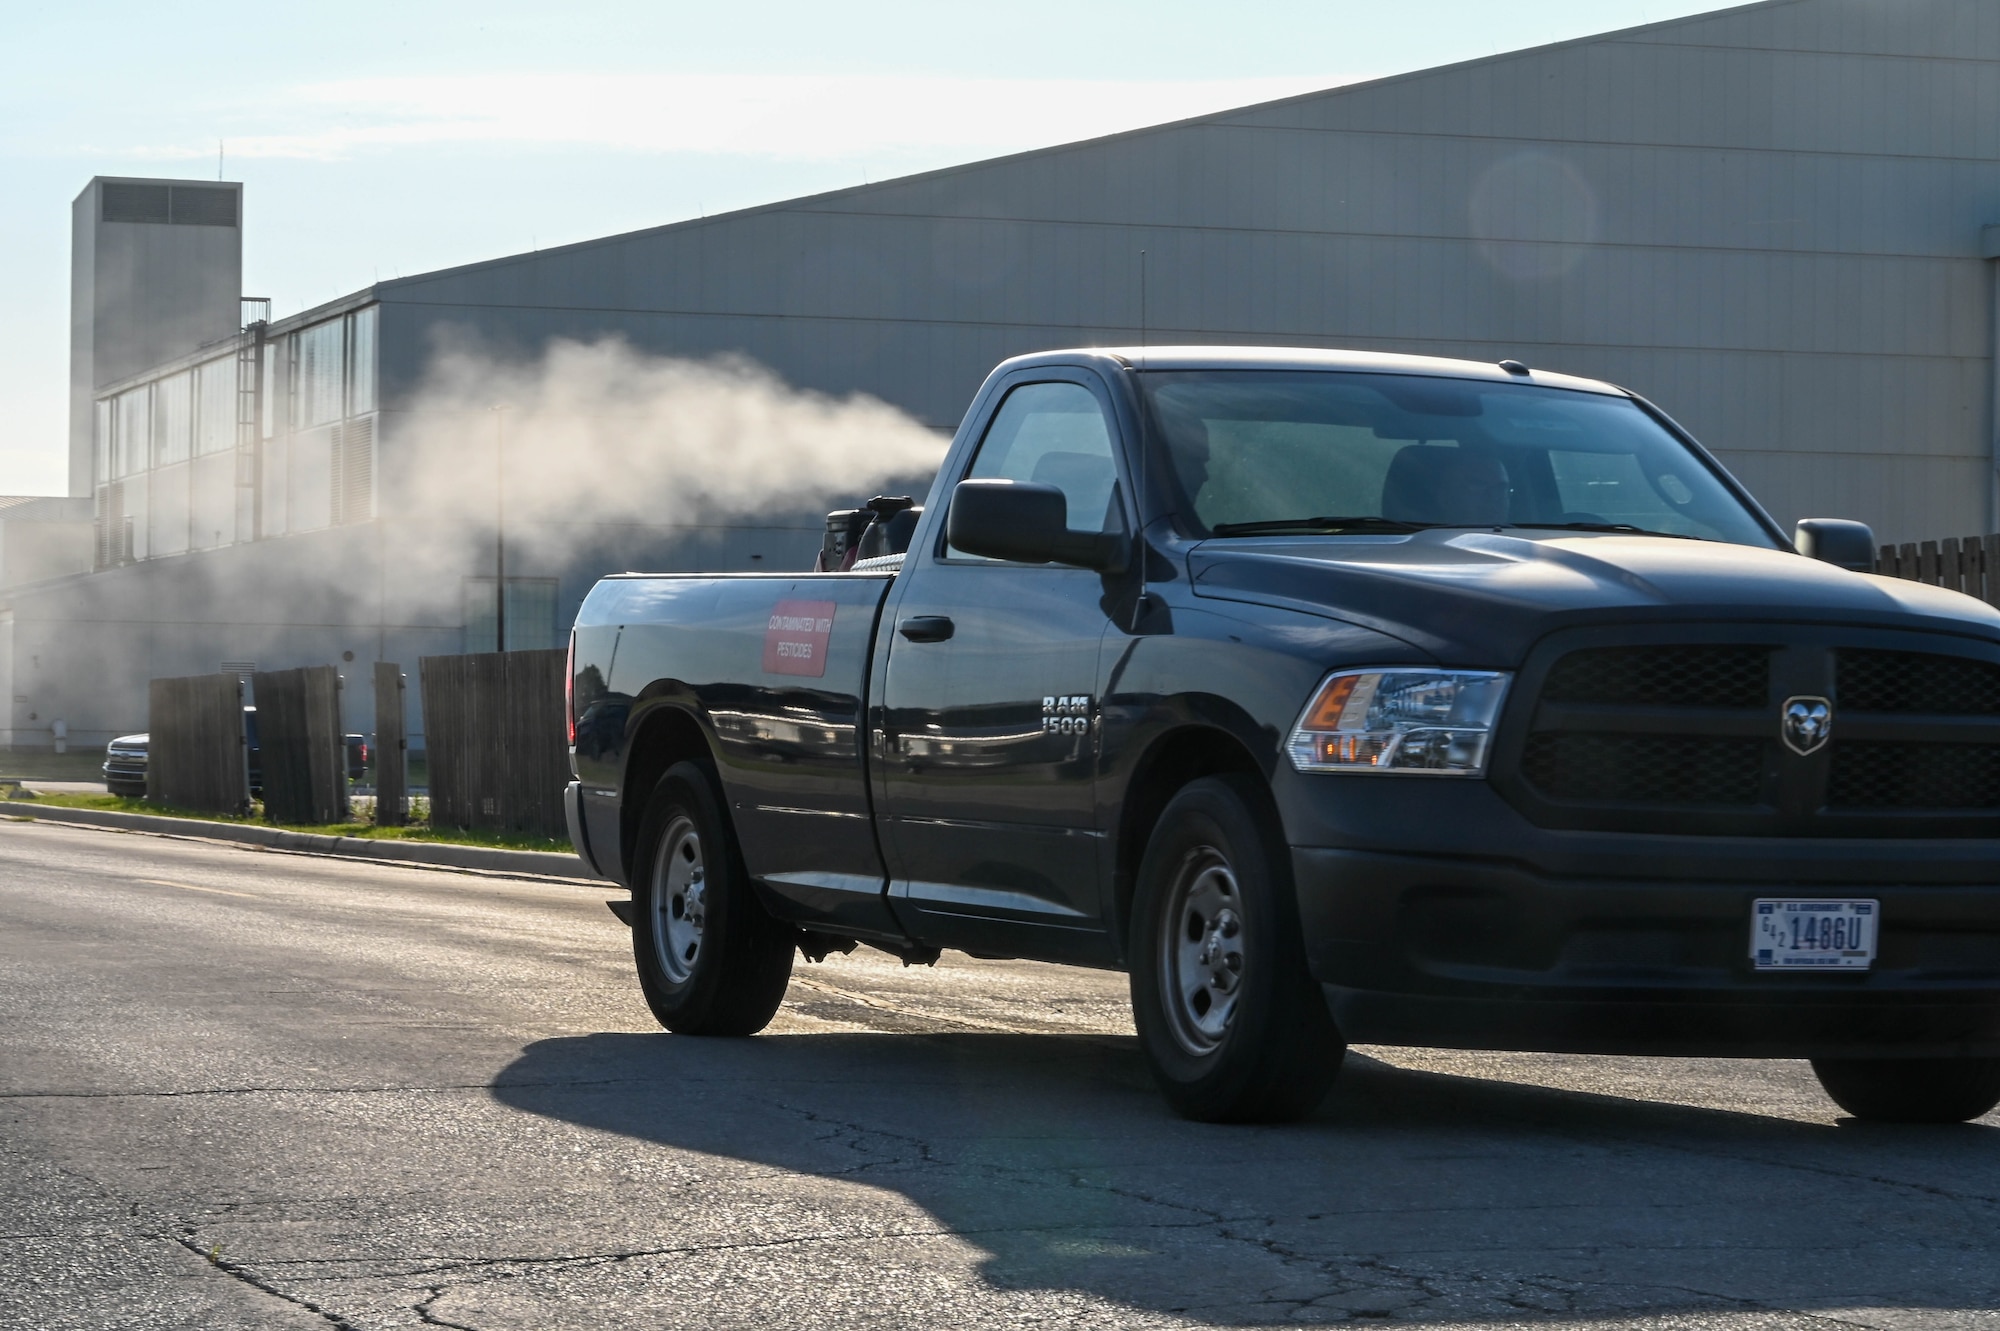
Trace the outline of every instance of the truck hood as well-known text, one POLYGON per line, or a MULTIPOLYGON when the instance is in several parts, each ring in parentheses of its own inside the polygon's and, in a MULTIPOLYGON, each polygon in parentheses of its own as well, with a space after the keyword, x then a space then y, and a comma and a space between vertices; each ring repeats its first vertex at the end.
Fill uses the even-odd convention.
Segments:
POLYGON ((1438 529, 1406 535, 1209 539, 1189 551, 1189 570, 1195 595, 1291 608, 1354 623, 1403 639, 1445 664, 1502 667, 1518 664, 1535 641, 1554 629, 1589 623, 1694 620, 1840 623, 1948 632, 2000 642, 2000 612, 1973 597, 1910 581, 1855 573, 1791 553, 1723 543, 1616 534, 1511 535, 1497 532, 1438 529))

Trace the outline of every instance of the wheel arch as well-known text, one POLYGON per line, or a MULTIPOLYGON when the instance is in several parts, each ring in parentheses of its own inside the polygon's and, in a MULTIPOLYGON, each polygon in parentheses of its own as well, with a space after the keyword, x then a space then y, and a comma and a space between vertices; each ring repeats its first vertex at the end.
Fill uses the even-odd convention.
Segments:
POLYGON ((1112 879, 1114 943, 1123 959, 1138 869, 1159 817, 1174 795, 1191 782, 1209 776, 1236 774, 1250 779, 1268 792, 1267 772, 1242 740, 1227 730, 1211 725, 1188 725, 1157 737, 1134 767, 1119 814, 1112 879))
POLYGON ((639 722, 628 744, 628 755, 620 801, 620 859, 630 881, 635 870, 633 858, 648 798, 667 771, 679 762, 693 762, 708 771, 723 819, 728 820, 727 803, 718 779, 714 747, 702 722, 689 709, 670 704, 652 707, 639 722))

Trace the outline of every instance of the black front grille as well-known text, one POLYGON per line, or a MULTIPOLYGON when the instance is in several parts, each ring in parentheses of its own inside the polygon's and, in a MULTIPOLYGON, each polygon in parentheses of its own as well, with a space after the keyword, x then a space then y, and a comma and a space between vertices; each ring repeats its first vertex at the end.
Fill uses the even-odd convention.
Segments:
POLYGON ((1668 806, 1754 806, 1760 801, 1769 744, 1761 741, 1718 737, 1569 733, 1537 733, 1530 738, 1523 760, 1523 775, 1543 796, 1563 800, 1668 806))
POLYGON ((1767 704, 1770 648, 1758 646, 1701 644, 1589 649, 1571 652, 1556 662, 1544 684, 1543 697, 1550 702, 1674 707, 1757 708, 1767 704))
POLYGON ((1828 810, 1913 809, 1964 810, 2000 810, 2000 745, 1903 742, 1846 742, 1835 747, 1826 800, 1828 810))
POLYGON ((2000 715, 2000 666, 1977 660, 1926 653, 1854 649, 1843 649, 1837 653, 1837 702, 1842 710, 1901 713, 2000 715))
POLYGON ((1511 715, 1525 722, 1517 739, 1496 749, 1494 782, 1534 820, 1546 826, 1683 834, 1766 836, 2000 836, 2000 651, 1989 645, 1917 632, 1774 623, 1755 627, 1753 642, 1619 641, 1604 629, 1567 632, 1524 665, 1511 715), (1803 754, 1784 742, 1782 707, 1793 698, 1832 702, 1831 741, 1803 754))

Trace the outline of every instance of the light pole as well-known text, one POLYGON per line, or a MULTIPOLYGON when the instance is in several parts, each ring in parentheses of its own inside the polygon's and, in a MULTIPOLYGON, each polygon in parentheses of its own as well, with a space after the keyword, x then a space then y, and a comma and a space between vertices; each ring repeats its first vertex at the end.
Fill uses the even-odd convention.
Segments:
POLYGON ((506 617, 505 600, 504 475, 504 413, 508 408, 503 404, 496 404, 490 408, 494 416, 496 428, 496 579, 496 651, 505 652, 506 617))

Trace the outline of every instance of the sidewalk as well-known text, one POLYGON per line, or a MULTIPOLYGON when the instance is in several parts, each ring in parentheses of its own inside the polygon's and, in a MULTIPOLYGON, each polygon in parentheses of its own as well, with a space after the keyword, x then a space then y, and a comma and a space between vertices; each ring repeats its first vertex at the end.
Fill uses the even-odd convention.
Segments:
POLYGON ((603 887, 617 886, 595 875, 576 854, 502 849, 431 842, 373 839, 303 833, 268 826, 102 810, 41 806, 29 801, 0 803, 0 815, 178 837, 258 845, 272 850, 540 879, 603 887))

